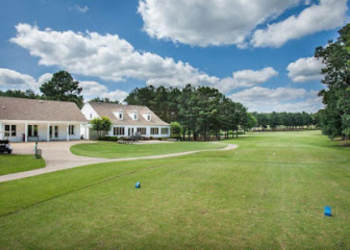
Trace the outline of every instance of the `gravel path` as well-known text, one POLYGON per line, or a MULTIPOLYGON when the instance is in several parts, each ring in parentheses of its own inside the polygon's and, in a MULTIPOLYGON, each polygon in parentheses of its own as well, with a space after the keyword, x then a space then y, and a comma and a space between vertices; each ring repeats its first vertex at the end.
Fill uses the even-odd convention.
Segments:
MULTIPOLYGON (((200 152, 211 151, 224 151, 236 149, 238 145, 228 144, 226 148, 210 150, 192 151, 168 154, 140 157, 134 157, 114 159, 94 158, 74 155, 70 151, 70 147, 76 144, 85 143, 91 143, 91 141, 83 142, 85 141, 73 141, 71 142, 40 142, 39 146, 43 151, 43 157, 46 162, 46 167, 44 168, 28 171, 0 176, 0 182, 4 182, 19 179, 67 169, 94 164, 100 163, 113 162, 130 161, 152 159, 157 159, 180 156, 192 154, 200 152)), ((12 145, 14 149, 13 154, 33 154, 34 143, 19 143, 17 144, 13 143, 12 145)), ((212 143, 218 143, 217 141, 212 143)))

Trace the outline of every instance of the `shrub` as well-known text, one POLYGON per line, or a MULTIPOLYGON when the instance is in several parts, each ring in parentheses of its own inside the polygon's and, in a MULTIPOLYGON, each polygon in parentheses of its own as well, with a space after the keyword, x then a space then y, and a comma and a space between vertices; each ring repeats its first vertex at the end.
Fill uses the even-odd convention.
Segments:
POLYGON ((98 140, 104 141, 108 141, 117 142, 119 140, 118 137, 103 137, 98 140))
POLYGON ((170 125, 171 131, 171 135, 174 136, 181 136, 182 130, 182 126, 177 122, 172 122, 170 125))

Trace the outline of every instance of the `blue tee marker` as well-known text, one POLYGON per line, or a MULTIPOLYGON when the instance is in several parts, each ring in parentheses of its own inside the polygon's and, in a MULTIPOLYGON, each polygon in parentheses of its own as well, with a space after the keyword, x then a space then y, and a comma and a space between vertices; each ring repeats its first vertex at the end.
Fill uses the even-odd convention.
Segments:
POLYGON ((325 206, 325 216, 332 216, 331 213, 331 207, 325 206))
POLYGON ((137 182, 135 186, 135 188, 141 188, 141 183, 139 182, 137 182))

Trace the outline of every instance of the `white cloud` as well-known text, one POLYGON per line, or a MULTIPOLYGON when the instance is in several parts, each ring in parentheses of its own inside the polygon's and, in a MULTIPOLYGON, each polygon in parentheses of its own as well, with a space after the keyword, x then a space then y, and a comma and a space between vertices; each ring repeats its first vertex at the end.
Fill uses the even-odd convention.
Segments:
POLYGON ((310 58, 301 58, 294 62, 289 64, 287 68, 288 72, 289 70, 288 76, 295 82, 303 82, 315 80, 319 80, 322 78, 321 71, 324 66, 321 60, 316 59, 318 58, 312 57, 308 57, 310 58))
POLYGON ((320 0, 320 4, 314 4, 304 10, 297 16, 292 16, 280 22, 269 25, 266 29, 260 29, 255 31, 251 42, 254 47, 280 47, 288 41, 293 39, 297 39, 317 32, 334 29, 344 24, 346 20, 347 6, 347 0, 320 0))
POLYGON ((19 73, 19 72, 13 70, 2 68, 0 68, 0 88, 4 90, 13 89, 18 89, 23 90, 30 89, 37 92, 39 89, 40 83, 37 81, 31 76, 24 74, 19 73))
MULTIPOLYGON (((53 73, 46 73, 42 75, 36 81, 32 76, 28 75, 22 74, 16 71, 8 69, 0 68, 0 89, 5 91, 11 89, 16 89, 25 90, 30 89, 36 92, 40 92, 39 87, 43 84, 52 79, 53 73)), ((128 93, 117 89, 115 91, 109 92, 107 86, 101 84, 95 81, 80 81, 75 79, 83 89, 82 94, 87 101, 93 98, 98 97, 108 98, 112 100, 116 100, 123 101, 128 95, 128 93)))
POLYGON ((53 74, 51 73, 46 73, 44 74, 38 78, 38 85, 40 86, 45 83, 51 80, 53 76, 53 74))
POLYGON ((252 71, 247 71, 233 73, 234 79, 230 77, 223 79, 214 76, 210 76, 187 63, 180 61, 176 62, 171 58, 164 58, 156 54, 138 51, 130 44, 125 40, 119 38, 118 35, 102 35, 92 32, 88 32, 84 34, 71 31, 61 32, 53 31, 49 29, 42 31, 37 27, 26 24, 20 24, 16 26, 18 35, 10 40, 28 50, 31 55, 39 57, 39 64, 48 66, 57 65, 70 72, 87 76, 99 77, 104 80, 118 82, 123 81, 127 78, 133 78, 145 81, 149 85, 159 86, 160 85, 176 87, 182 87, 189 83, 195 86, 201 85, 221 88, 223 85, 224 91, 229 91, 232 86, 234 89, 237 84, 239 87, 252 86, 263 82, 258 79, 260 74, 264 75, 277 74, 272 68, 268 68, 256 73, 252 71), (248 84, 249 79, 254 81, 248 84))
POLYGON ((291 88, 283 88, 271 89, 260 87, 254 87, 231 95, 230 98, 236 102, 240 102, 249 108, 249 111, 268 112, 275 111, 280 112, 284 111, 293 112, 303 111, 310 112, 315 112, 321 108, 322 108, 322 102, 321 98, 317 96, 317 91, 307 91, 301 88, 297 89, 291 88))
POLYGON ((95 81, 80 81, 79 84, 83 89, 82 93, 84 97, 88 98, 86 99, 91 99, 95 97, 98 97, 107 92, 108 92, 108 90, 107 86, 101 84, 95 81))
POLYGON ((80 81, 79 84, 83 89, 82 94, 86 100, 90 100, 96 97, 107 98, 114 101, 114 100, 123 101, 128 95, 128 93, 124 91, 117 89, 115 91, 109 92, 107 86, 101 84, 95 81, 80 81))
POLYGON ((208 0, 204 1, 190 0, 172 0, 168 1, 148 0, 140 0, 138 10, 144 22, 144 30, 152 37, 193 45, 202 46, 239 44, 239 47, 245 47, 242 45, 246 38, 256 26, 265 22, 265 21, 274 19, 288 8, 299 4, 302 0, 251 0, 247 1, 237 0, 208 0))
POLYGON ((87 13, 89 10, 88 6, 84 6, 74 5, 74 6, 69 8, 69 10, 73 10, 77 11, 81 13, 87 13))
POLYGON ((270 79, 274 77, 278 76, 278 72, 272 68, 270 66, 259 71, 247 70, 238 71, 233 73, 233 77, 226 78, 222 79, 218 85, 218 87, 222 92, 226 93, 233 89, 246 87, 244 88, 251 87, 257 85, 262 84, 266 82, 270 79))
POLYGON ((111 100, 118 100, 120 102, 124 101, 124 100, 129 94, 127 92, 123 91, 117 89, 117 90, 103 94, 102 97, 107 98, 109 98, 111 100))

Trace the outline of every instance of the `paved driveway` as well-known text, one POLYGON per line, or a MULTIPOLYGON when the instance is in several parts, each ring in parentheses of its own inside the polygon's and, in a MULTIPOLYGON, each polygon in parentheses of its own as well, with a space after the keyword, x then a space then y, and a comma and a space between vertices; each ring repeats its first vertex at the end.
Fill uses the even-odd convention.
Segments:
MULTIPOLYGON (((65 169, 65 168, 81 166, 91 164, 104 162, 108 161, 107 159, 95 158, 80 156, 75 155, 70 152, 70 147, 77 144, 86 143, 91 143, 91 141, 61 141, 57 142, 38 142, 38 148, 42 149, 42 155, 46 162, 46 168, 54 168, 65 169)), ((13 154, 34 154, 34 143, 12 143, 13 150, 13 154)))
MULTIPOLYGON (((42 154, 44 159, 46 163, 46 167, 44 168, 28 171, 0 176, 0 182, 2 182, 19 179, 51 172, 83 166, 92 164, 108 162, 131 161, 135 160, 154 159, 164 158, 185 155, 191 154, 204 151, 194 151, 161 155, 150 156, 140 157, 136 157, 113 159, 94 158, 74 155, 70 151, 70 147, 73 145, 83 143, 91 143, 91 141, 72 141, 68 142, 39 142, 38 148, 42 149, 42 154)), ((12 143, 13 150, 13 154, 34 154, 34 143, 12 143)), ((231 150, 237 148, 237 145, 230 144, 225 148, 217 150, 231 150)), ((208 151, 216 151, 214 150, 205 150, 208 151)))

